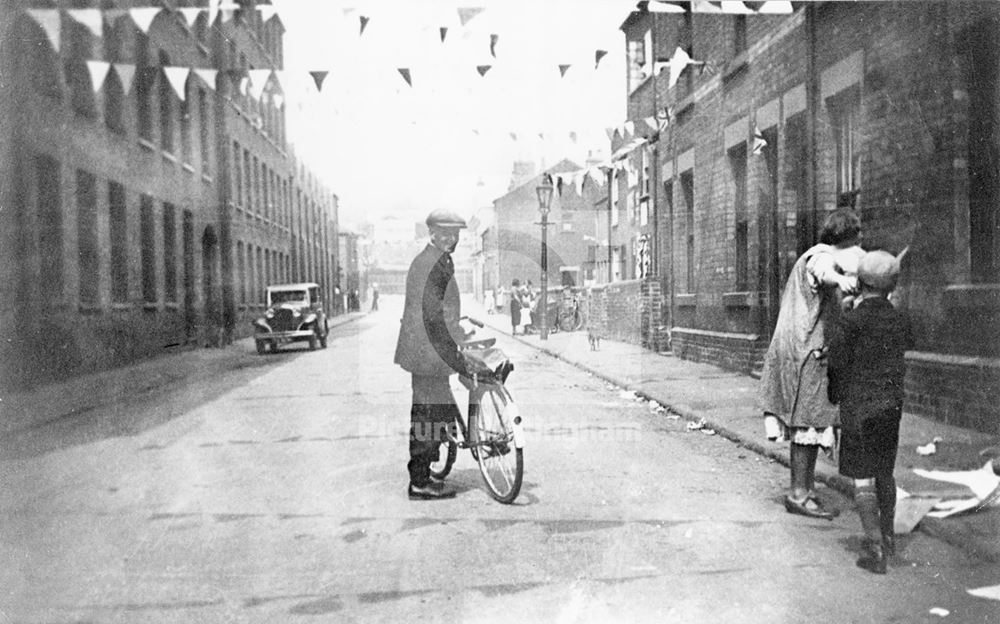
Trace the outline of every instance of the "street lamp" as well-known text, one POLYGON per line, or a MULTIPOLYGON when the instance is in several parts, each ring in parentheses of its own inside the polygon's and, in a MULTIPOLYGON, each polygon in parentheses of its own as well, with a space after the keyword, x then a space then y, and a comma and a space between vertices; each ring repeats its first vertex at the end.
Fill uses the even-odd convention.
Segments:
POLYGON ((541 299, 539 305, 541 310, 540 327, 540 340, 547 340, 548 335, 547 302, 548 275, 547 248, 547 233, 548 217, 553 191, 552 177, 548 174, 543 174, 541 183, 536 189, 539 205, 538 209, 541 216, 542 237, 541 242, 541 299))

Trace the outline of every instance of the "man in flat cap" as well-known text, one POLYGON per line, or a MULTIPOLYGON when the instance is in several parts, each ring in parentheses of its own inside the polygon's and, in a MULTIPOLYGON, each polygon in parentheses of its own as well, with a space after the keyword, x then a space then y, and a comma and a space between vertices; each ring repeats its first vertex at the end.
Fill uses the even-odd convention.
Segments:
POLYGON ((466 374, 466 366, 457 346, 466 334, 460 326, 460 301, 451 255, 458 243, 460 230, 466 227, 465 220, 449 210, 434 210, 426 219, 431 241, 412 261, 407 275, 404 308, 394 362, 412 374, 412 399, 408 470, 410 480, 407 495, 412 499, 438 499, 455 497, 455 490, 431 478, 429 465, 438 460, 441 444, 447 440, 446 432, 455 435, 455 420, 459 412, 448 378, 454 374, 466 374))
POLYGON ((895 288, 899 272, 899 259, 886 251, 870 251, 859 262, 860 303, 840 320, 829 337, 828 365, 829 399, 840 406, 841 436, 839 470, 841 474, 854 480, 854 499, 865 536, 865 553, 857 562, 858 566, 877 574, 886 574, 886 559, 895 554, 894 522, 896 498, 896 486, 893 473, 897 452, 904 393, 903 385, 905 370, 904 352, 913 346, 912 330, 907 316, 890 303, 888 296, 895 288))

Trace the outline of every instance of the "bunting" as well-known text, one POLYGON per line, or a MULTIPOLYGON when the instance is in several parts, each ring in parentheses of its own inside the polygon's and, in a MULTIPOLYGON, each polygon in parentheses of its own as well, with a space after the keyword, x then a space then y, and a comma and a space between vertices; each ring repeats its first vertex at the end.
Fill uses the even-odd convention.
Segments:
POLYGON ((262 23, 266 23, 277 14, 277 8, 272 4, 257 4, 256 7, 260 14, 259 16, 262 23))
POLYGON ((718 14, 722 14, 722 8, 712 4, 707 0, 692 0, 691 5, 691 12, 695 13, 718 14))
POLYGON ((189 68, 183 67, 164 67, 163 70, 167 78, 169 83, 174 90, 180 100, 184 101, 186 98, 186 90, 185 86, 187 78, 189 74, 189 68))
POLYGON ((147 34, 152 22, 162 9, 155 7, 144 7, 142 8, 135 8, 129 9, 129 13, 136 25, 143 33, 147 34))
POLYGON ((499 35, 495 34, 490 34, 490 53, 493 58, 496 58, 495 48, 497 43, 499 39, 499 35))
POLYGON ((485 76, 487 72, 491 69, 492 65, 478 65, 477 70, 480 75, 481 76, 485 76))
POLYGON ((218 16, 221 0, 209 0, 209 8, 208 19, 207 24, 210 26, 214 23, 217 16, 218 16))
POLYGON ((207 69, 197 68, 193 70, 197 76, 198 76, 209 86, 213 89, 215 89, 218 70, 212 69, 207 69))
POLYGON ((754 124, 753 132, 752 155, 760 155, 765 147, 768 145, 761 132, 758 126, 754 124))
POLYGON ((754 14, 755 12, 749 8, 740 0, 723 0, 720 4, 722 13, 731 14, 754 14))
POLYGON ((370 19, 368 16, 361 15, 359 16, 360 24, 360 28, 359 35, 363 35, 366 27, 370 19))
POLYGON ((772 0, 766 1, 758 9, 758 14, 790 14, 794 11, 791 1, 783 0, 772 0))
POLYGON ((597 69, 603 57, 607 55, 608 51, 606 50, 601 50, 599 49, 595 51, 595 64, 594 68, 597 69))
POLYGON ((309 73, 313 79, 316 86, 317 92, 321 91, 323 82, 328 74, 328 71, 310 71, 309 73))
POLYGON ((135 71, 135 64, 121 64, 117 63, 112 65, 117 74, 122 84, 123 91, 127 95, 130 91, 135 71))
POLYGON ((269 81, 272 70, 268 69, 250 69, 248 73, 250 81, 248 88, 250 95, 256 99, 260 100, 269 81))
POLYGON ((96 37, 102 37, 103 21, 103 17, 100 9, 70 9, 66 11, 72 19, 86 27, 96 37))
POLYGON ((685 9, 681 6, 667 2, 663 2, 659 0, 649 0, 647 7, 647 11, 651 13, 686 13, 685 9))
POLYGON ((397 70, 409 86, 412 87, 411 73, 409 68, 397 68, 397 70))
POLYGON ((447 35, 448 29, 447 27, 440 27, 439 29, 440 39, 442 43, 444 43, 447 35))
POLYGON ((110 69, 110 63, 102 61, 97 61, 87 60, 86 64, 90 74, 92 88, 95 93, 99 92, 102 87, 106 77, 110 69))
POLYGON ((484 11, 485 9, 481 7, 463 8, 461 7, 457 9, 461 25, 464 26, 472 19, 480 13, 484 11))
POLYGON ((58 9, 28 9, 27 12, 45 32, 53 49, 57 54, 60 50, 60 28, 61 20, 58 9))
POLYGON ((564 77, 567 71, 571 66, 570 64, 561 64, 557 67, 559 68, 560 76, 564 77))
POLYGON ((189 28, 193 28, 195 23, 197 20, 203 9, 199 8, 180 8, 178 9, 184 17, 189 28))

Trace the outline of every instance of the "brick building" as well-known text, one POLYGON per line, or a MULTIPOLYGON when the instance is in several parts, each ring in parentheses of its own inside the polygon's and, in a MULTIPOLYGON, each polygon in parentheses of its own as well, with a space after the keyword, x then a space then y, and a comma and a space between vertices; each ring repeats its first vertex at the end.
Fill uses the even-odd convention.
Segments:
POLYGON ((188 1, 163 2, 151 10, 149 27, 140 29, 129 10, 150 4, 123 0, 0 3, 0 71, 8 87, 0 91, 0 206, 0 290, 0 324, 6 331, 0 354, 2 386, 42 381, 115 365, 188 345, 219 344, 250 331, 249 317, 259 311, 265 284, 286 279, 319 281, 330 293, 336 251, 337 201, 293 155, 286 139, 281 87, 268 70, 281 69, 283 28, 277 16, 265 20, 253 0, 209 23, 207 8, 187 14, 188 1), (100 85, 93 85, 90 60, 111 64, 100 85), (199 74, 188 69, 219 70, 199 74))
MULTIPOLYGON (((564 160, 515 186, 506 194, 495 200, 491 213, 492 223, 479 233, 484 275, 482 280, 485 288, 509 287, 514 278, 523 282, 530 279, 536 288, 540 285, 541 220, 536 189, 545 173, 557 179, 560 174, 580 171, 580 166, 568 160, 564 160)), ((580 286, 593 278, 596 267, 591 243, 596 237, 596 215, 594 207, 603 192, 593 184, 584 184, 580 192, 571 184, 562 183, 553 195, 548 221, 547 237, 548 257, 548 283, 553 288, 561 285, 580 286)))
POLYGON ((916 349, 908 354, 907 410, 994 432, 1000 430, 1000 410, 993 399, 1000 390, 1000 228, 1000 39, 1000 5, 990 2, 793 2, 794 12, 785 15, 691 13, 663 14, 636 10, 623 22, 629 61, 629 118, 635 122, 669 109, 671 121, 661 134, 647 133, 652 182, 657 191, 654 278, 663 287, 664 323, 670 326, 675 353, 752 373, 767 346, 784 282, 796 257, 815 242, 824 216, 839 205, 854 206, 863 220, 866 248, 884 248, 896 253, 909 246, 900 282, 900 305, 907 309, 919 330, 916 349), (657 60, 671 57, 678 46, 700 64, 688 66, 671 88, 666 70, 653 76, 657 60), (767 145, 756 154, 755 130, 767 145))

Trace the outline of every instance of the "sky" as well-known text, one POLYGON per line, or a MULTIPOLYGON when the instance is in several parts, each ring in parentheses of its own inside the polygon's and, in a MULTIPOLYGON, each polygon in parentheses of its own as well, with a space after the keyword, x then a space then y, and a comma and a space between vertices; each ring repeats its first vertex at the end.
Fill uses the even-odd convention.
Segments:
POLYGON ((285 67, 298 81, 285 86, 289 137, 298 152, 339 197, 341 220, 356 225, 390 215, 421 220, 431 209, 445 207, 468 216, 507 192, 514 160, 529 160, 550 166, 567 157, 583 165, 590 149, 608 151, 607 127, 619 126, 625 119, 626 102, 624 37, 618 28, 636 3, 623 0, 380 0, 373 2, 318 0, 273 0, 285 27, 285 67), (330 71, 318 93, 307 71, 330 71), (458 7, 485 9, 462 24, 458 7), (397 68, 409 68, 413 86, 407 84, 397 68), (595 50, 608 51, 596 65, 595 50), (491 35, 497 35, 496 44, 491 55, 491 35), (361 15, 369 19, 361 34, 361 15), (442 43, 440 27, 449 28, 442 43), (571 65, 562 77, 560 64, 571 65), (476 69, 491 66, 483 77, 476 69))

